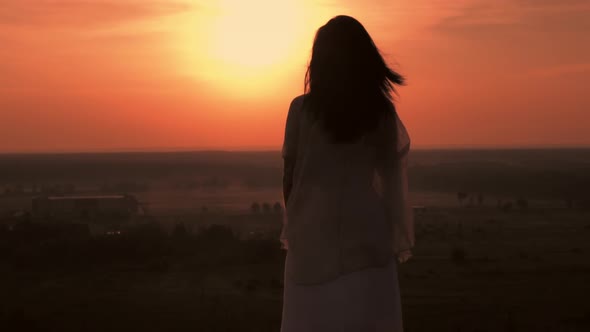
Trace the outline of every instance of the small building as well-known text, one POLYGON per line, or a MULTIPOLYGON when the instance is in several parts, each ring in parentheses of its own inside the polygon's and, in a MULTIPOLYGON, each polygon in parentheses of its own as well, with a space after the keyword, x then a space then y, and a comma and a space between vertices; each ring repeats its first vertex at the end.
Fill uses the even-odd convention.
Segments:
POLYGON ((413 206, 412 208, 414 213, 417 214, 422 214, 426 212, 428 210, 426 206, 413 206))
POLYGON ((143 212, 137 199, 131 195, 100 195, 96 196, 40 196, 32 198, 32 216, 36 219, 65 220, 71 221, 75 220, 82 221, 86 220, 88 221, 104 219, 118 220, 127 219, 142 214, 143 212))

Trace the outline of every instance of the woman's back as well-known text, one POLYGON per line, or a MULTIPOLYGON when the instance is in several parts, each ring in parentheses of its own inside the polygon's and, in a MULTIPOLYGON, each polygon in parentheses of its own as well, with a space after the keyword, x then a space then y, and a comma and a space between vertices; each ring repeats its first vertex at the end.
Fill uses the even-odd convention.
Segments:
MULTIPOLYGON (((387 264, 392 255, 392 225, 389 221, 381 184, 388 175, 382 171, 394 166, 384 164, 392 157, 385 154, 396 153, 395 147, 387 145, 388 130, 393 131, 396 122, 394 109, 384 113, 383 118, 375 129, 366 133, 355 142, 338 144, 304 106, 304 96, 300 96, 292 102, 289 112, 283 156, 294 161, 292 190, 286 208, 288 221, 283 230, 283 235, 294 258, 293 278, 303 282, 317 282, 334 278, 340 274, 370 266, 382 266, 387 264)), ((402 125, 401 131, 406 132, 402 125)))

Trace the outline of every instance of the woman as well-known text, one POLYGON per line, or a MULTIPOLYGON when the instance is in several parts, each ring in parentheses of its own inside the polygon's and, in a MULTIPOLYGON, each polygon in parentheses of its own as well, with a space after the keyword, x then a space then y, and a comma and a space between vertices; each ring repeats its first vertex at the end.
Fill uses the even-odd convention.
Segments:
POLYGON ((407 183, 406 172, 409 137, 395 110, 391 96, 395 86, 404 84, 404 78, 387 66, 368 33, 358 21, 349 16, 337 16, 319 29, 316 35, 306 79, 306 94, 292 100, 288 114, 282 153, 284 160, 284 197, 286 212, 281 237, 282 246, 286 251, 282 332, 357 331, 385 332, 402 331, 401 305, 397 275, 397 261, 403 262, 411 256, 410 251, 414 241, 412 216, 407 201, 407 183))

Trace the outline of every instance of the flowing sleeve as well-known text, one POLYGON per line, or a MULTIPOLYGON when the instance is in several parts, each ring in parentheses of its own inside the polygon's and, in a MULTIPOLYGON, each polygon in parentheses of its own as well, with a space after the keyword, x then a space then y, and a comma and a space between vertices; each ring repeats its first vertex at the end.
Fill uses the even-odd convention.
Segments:
POLYGON ((293 100, 290 105, 287 116, 284 139, 282 150, 283 166, 283 188, 284 210, 281 235, 280 234, 281 249, 288 250, 288 243, 286 235, 287 223, 288 221, 286 211, 287 203, 293 187, 293 180, 294 172, 298 151, 298 146, 300 131, 299 124, 300 112, 302 107, 303 97, 298 97, 293 100))
POLYGON ((291 103, 288 110, 285 128, 284 142, 282 148, 282 159, 295 159, 297 154, 298 147, 299 129, 299 114, 302 107, 303 101, 303 95, 294 99, 291 103))
POLYGON ((408 156, 410 148, 410 137, 404 125, 394 110, 387 115, 382 127, 382 162, 377 172, 380 192, 383 199, 387 217, 391 225, 393 253, 401 264, 406 261, 412 256, 412 249, 415 243, 413 210, 408 198, 408 156))

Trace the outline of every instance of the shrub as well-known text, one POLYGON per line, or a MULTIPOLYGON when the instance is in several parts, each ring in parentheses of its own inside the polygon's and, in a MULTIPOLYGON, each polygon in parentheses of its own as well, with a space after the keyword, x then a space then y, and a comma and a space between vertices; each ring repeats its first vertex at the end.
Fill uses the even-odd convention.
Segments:
POLYGON ((250 208, 252 213, 256 213, 254 214, 260 213, 261 207, 259 203, 257 202, 253 202, 250 208))
POLYGON ((197 240, 201 242, 219 245, 222 243, 232 242, 237 240, 237 236, 230 227, 223 225, 214 225, 216 224, 204 227, 200 227, 196 235, 197 240))
POLYGON ((258 280, 253 279, 249 279, 247 282, 245 287, 247 291, 253 291, 257 290, 258 287, 260 283, 258 280))
POLYGON ((463 246, 461 246, 455 245, 451 250, 451 261, 457 265, 462 264, 466 261, 466 251, 463 246))
POLYGON ((276 237, 271 239, 251 239, 242 241, 242 253, 246 262, 252 264, 275 262, 279 262, 283 259, 284 251, 280 249, 280 243, 276 237))
POLYGON ((182 222, 177 222, 175 226, 172 234, 174 235, 172 236, 179 238, 183 238, 187 236, 188 232, 186 227, 184 223, 182 222))
POLYGON ((482 193, 479 193, 477 197, 478 205, 482 206, 484 202, 484 197, 482 193))
POLYGON ((283 208, 280 202, 275 202, 275 204, 273 206, 273 211, 278 214, 282 213, 283 209, 283 208))
POLYGON ((468 193, 462 192, 458 192, 457 194, 457 198, 459 202, 460 205, 462 205, 463 201, 464 200, 468 197, 468 193))
POLYGON ((524 198, 518 198, 516 201, 516 205, 521 209, 525 209, 528 208, 528 200, 524 198))

